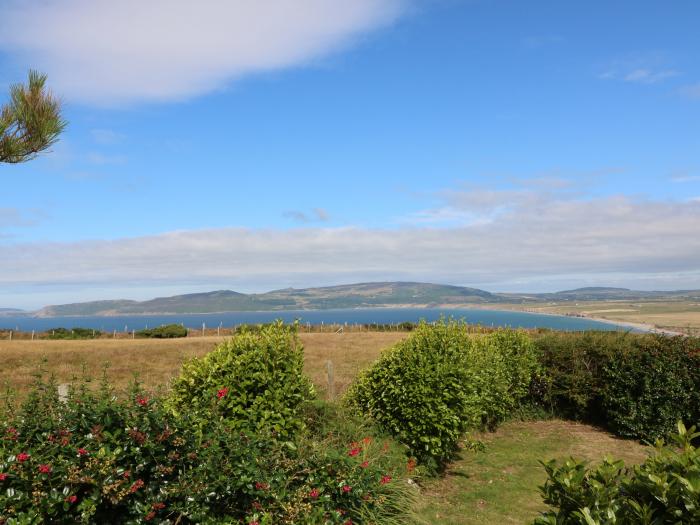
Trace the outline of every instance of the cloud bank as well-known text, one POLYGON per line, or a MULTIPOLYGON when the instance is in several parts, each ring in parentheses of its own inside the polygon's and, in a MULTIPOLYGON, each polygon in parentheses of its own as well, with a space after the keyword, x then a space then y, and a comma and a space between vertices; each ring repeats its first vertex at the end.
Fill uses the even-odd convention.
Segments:
POLYGON ((178 100, 213 91, 244 75, 306 63, 346 45, 361 33, 392 22, 401 14, 406 0, 197 0, 5 0, 0 8, 0 50, 10 51, 47 73, 56 90, 70 99, 101 104, 178 100))
POLYGON ((145 237, 66 243, 6 244, 0 253, 0 287, 28 289, 60 285, 74 293, 64 292, 65 299, 79 300, 84 290, 113 287, 123 290, 179 284, 222 286, 259 291, 285 285, 306 286, 368 280, 426 280, 487 287, 491 289, 521 289, 528 283, 586 283, 632 285, 643 283, 646 288, 700 288, 700 236, 696 235, 700 217, 700 202, 634 200, 627 197, 584 199, 559 195, 539 196, 528 190, 497 193, 455 192, 447 197, 444 206, 424 213, 462 213, 471 219, 448 227, 406 226, 394 229, 372 229, 356 227, 321 228, 311 227, 283 230, 231 228, 171 232, 145 237))

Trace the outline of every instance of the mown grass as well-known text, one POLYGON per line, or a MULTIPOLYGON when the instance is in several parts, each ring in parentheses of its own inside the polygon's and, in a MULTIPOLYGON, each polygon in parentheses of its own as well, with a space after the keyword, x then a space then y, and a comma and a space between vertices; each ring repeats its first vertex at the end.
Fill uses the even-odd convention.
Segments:
MULTIPOLYGON (((605 432, 586 425, 554 420, 534 422, 512 422, 502 425, 496 432, 475 436, 486 444, 486 453, 463 452, 461 459, 451 465, 444 477, 424 482, 416 512, 426 524, 497 524, 528 523, 544 508, 537 487, 545 480, 544 471, 537 461, 541 459, 576 457, 599 461, 608 454, 631 463, 644 460, 646 448, 634 442, 617 439, 605 432)), ((88 376, 99 377, 105 364, 110 364, 106 374, 116 387, 125 387, 136 373, 147 388, 156 388, 169 382, 185 359, 207 353, 223 338, 207 336, 168 340, 108 339, 77 341, 0 341, 0 382, 11 386, 21 392, 29 386, 41 360, 45 359, 44 368, 56 375, 58 382, 67 382, 84 371, 88 376)), ((300 334, 305 350, 305 369, 323 395, 327 385, 327 360, 333 361, 336 395, 341 394, 360 370, 376 359, 382 350, 409 334, 393 332, 364 332, 343 334, 323 333, 300 334)))
POLYGON ((599 429, 586 425, 560 420, 530 422, 510 422, 502 425, 496 432, 475 436, 487 445, 484 452, 463 452, 462 458, 451 465, 443 478, 426 482, 417 512, 426 523, 452 525, 501 524, 528 524, 546 507, 541 500, 538 488, 545 480, 546 476, 538 460, 549 459, 565 459, 572 456, 598 463, 606 454, 624 460, 629 464, 641 462, 646 458, 646 447, 631 441, 619 439, 599 429))

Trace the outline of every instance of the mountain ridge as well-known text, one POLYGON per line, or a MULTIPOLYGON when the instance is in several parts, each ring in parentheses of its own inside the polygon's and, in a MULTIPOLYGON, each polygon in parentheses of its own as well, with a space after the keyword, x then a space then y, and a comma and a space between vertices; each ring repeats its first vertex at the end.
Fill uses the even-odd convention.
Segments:
POLYGON ((249 311, 319 310, 328 309, 386 307, 448 307, 488 305, 514 303, 533 303, 597 300, 623 300, 700 298, 700 290, 664 291, 636 291, 625 288, 603 287, 587 287, 548 293, 493 293, 478 288, 441 284, 399 281, 395 282, 370 282, 308 288, 284 288, 256 294, 246 294, 230 290, 218 290, 156 298, 143 301, 124 299, 95 301, 47 306, 35 312, 23 312, 19 315, 32 315, 38 317, 141 315, 215 313, 249 311))

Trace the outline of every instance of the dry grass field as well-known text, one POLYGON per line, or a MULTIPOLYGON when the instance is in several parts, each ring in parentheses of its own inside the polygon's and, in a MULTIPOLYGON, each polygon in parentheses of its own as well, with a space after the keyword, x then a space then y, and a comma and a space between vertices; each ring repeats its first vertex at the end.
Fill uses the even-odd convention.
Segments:
MULTIPOLYGON (((147 388, 156 388, 166 385, 178 372, 183 361, 195 356, 201 356, 212 350, 224 337, 206 336, 163 340, 153 339, 38 340, 0 341, 0 385, 10 385, 21 393, 30 383, 41 362, 45 360, 44 367, 56 376, 58 382, 68 382, 85 371, 88 377, 100 377, 105 366, 110 380, 117 388, 125 387, 136 375, 147 388)), ((305 359, 306 371, 320 390, 325 393, 327 384, 327 360, 333 361, 336 394, 342 392, 359 370, 374 360, 383 349, 390 346, 408 334, 394 332, 352 332, 343 334, 327 333, 302 333, 301 338, 305 348, 305 359)))
POLYGON ((565 315, 582 315, 587 317, 621 322, 647 325, 660 329, 684 333, 691 335, 700 335, 700 302, 680 301, 593 301, 574 303, 509 305, 505 306, 510 309, 565 315))

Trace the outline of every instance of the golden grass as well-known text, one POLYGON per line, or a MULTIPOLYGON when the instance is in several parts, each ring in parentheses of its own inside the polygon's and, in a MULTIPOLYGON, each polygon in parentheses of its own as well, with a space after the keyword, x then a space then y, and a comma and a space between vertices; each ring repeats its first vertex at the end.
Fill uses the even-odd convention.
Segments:
POLYGON ((696 301, 683 300, 671 301, 631 301, 612 300, 608 301, 585 301, 574 303, 564 303, 543 305, 539 303, 506 305, 502 308, 546 313, 582 315, 593 318, 599 318, 614 321, 645 324, 653 326, 657 328, 686 333, 692 335, 700 335, 700 304, 696 301))
MULTIPOLYGON (((148 389, 166 385, 172 377, 178 374, 182 362, 194 356, 201 356, 212 350, 224 337, 207 336, 165 340, 147 339, 45 340, 34 340, 0 341, 0 385, 8 384, 20 392, 26 391, 43 358, 45 361, 44 368, 55 375, 59 383, 68 382, 85 371, 87 376, 95 378, 101 376, 103 368, 108 365, 107 374, 110 381, 118 388, 124 388, 137 373, 140 380, 148 389)), ((336 395, 344 390, 359 370, 374 360, 383 349, 406 337, 407 333, 387 332, 355 332, 342 334, 326 333, 300 334, 305 348, 305 366, 308 374, 321 391, 325 391, 327 386, 326 361, 333 360, 336 395)))

